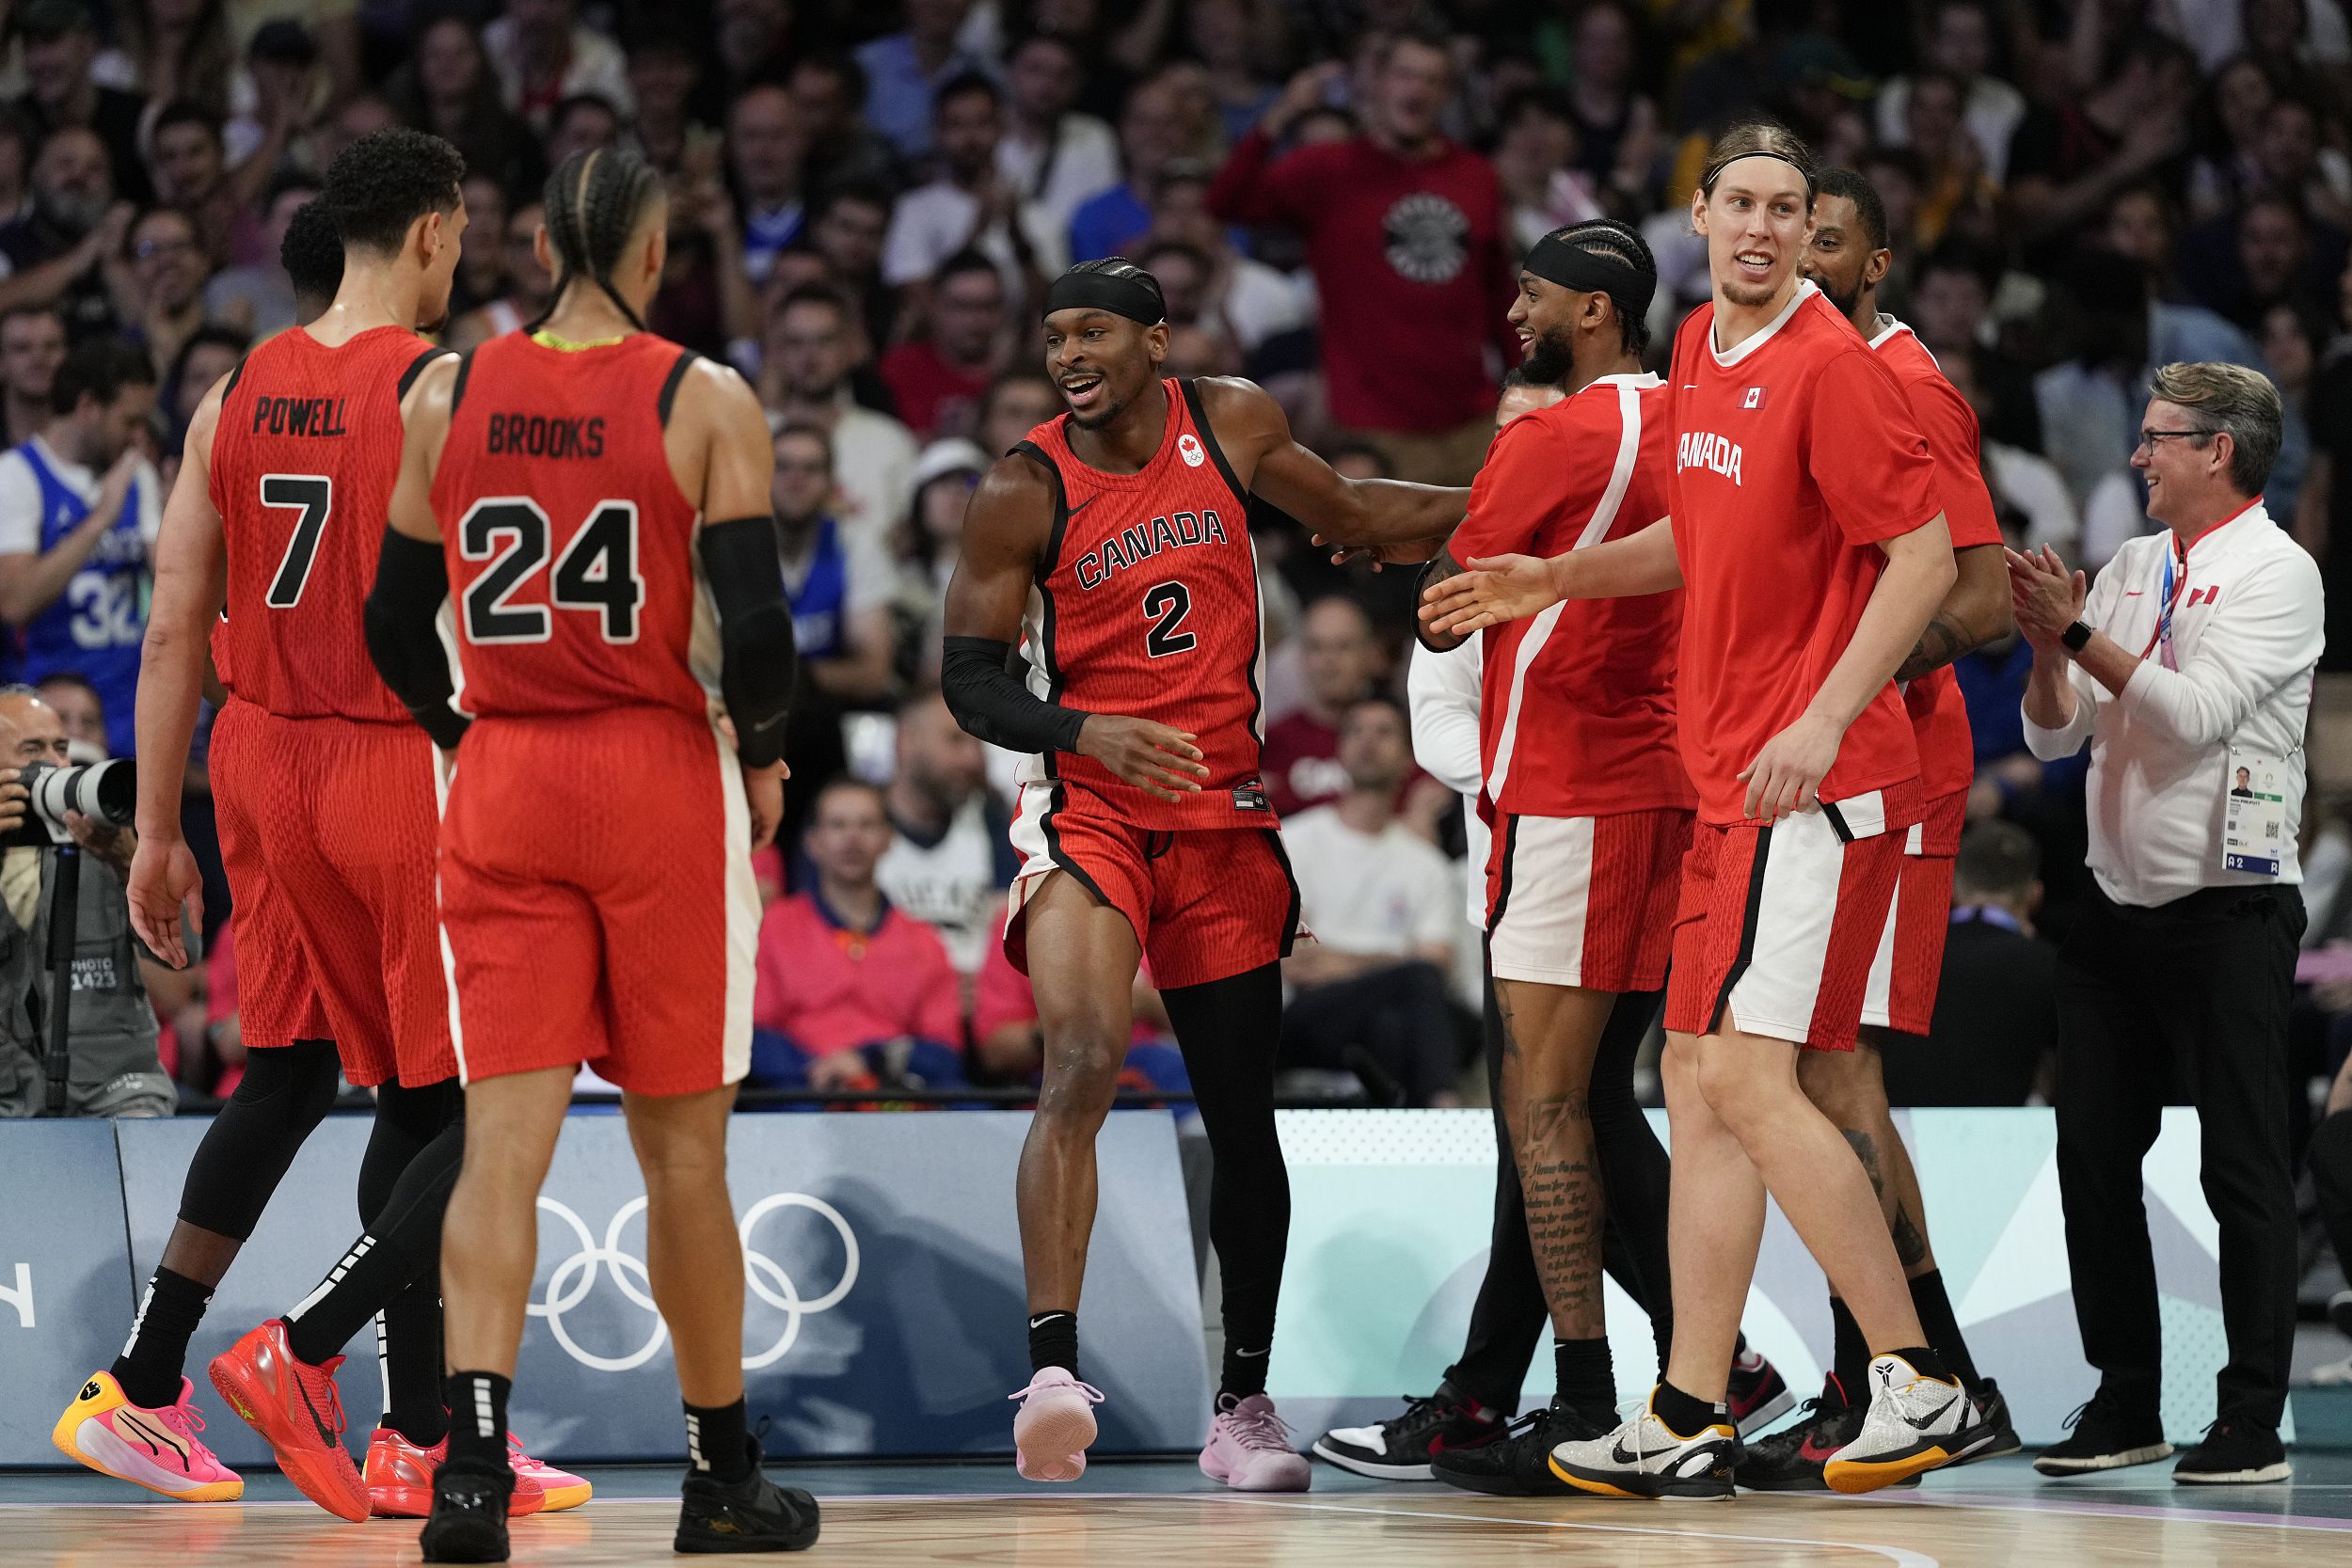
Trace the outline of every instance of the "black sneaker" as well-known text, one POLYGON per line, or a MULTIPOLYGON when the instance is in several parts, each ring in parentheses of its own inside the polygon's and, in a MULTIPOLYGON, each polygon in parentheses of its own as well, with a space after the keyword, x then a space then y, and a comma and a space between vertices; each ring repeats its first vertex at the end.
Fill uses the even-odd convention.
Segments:
POLYGON ((2293 1470, 2276 1431, 2240 1416, 2224 1415, 2214 1422, 2198 1444, 2182 1455, 2174 1469, 2172 1478, 2177 1483, 2204 1484, 2270 1483, 2290 1480, 2293 1470))
POLYGON ((1369 1426, 1328 1431, 1311 1448, 1313 1454, 1344 1469, 1372 1478, 1391 1481, 1433 1479, 1432 1459, 1439 1453, 1456 1453, 1496 1442, 1506 1433, 1504 1416, 1468 1400, 1448 1383, 1430 1397, 1406 1397, 1406 1409, 1397 1418, 1369 1426))
POLYGON ((1430 1467, 1434 1479, 1459 1488, 1497 1496, 1541 1497, 1566 1495, 1575 1491, 1549 1468, 1550 1450, 1560 1443, 1588 1440, 1605 1435, 1610 1429, 1556 1402, 1512 1421, 1504 1436, 1473 1448, 1442 1451, 1433 1457, 1430 1467))
POLYGON ((2043 1475, 2062 1477, 2126 1467, 2159 1461, 2173 1454, 2173 1447, 2164 1438, 2160 1418, 2153 1414, 2134 1418, 2096 1396, 2067 1418, 2064 1423, 2073 1434, 2038 1454, 2032 1465, 2043 1475))
POLYGON ((1737 1485, 1750 1490, 1778 1492, 1826 1492, 1825 1466, 1829 1457, 1858 1437, 1867 1412, 1848 1402, 1836 1377, 1826 1377, 1821 1397, 1805 1402, 1804 1418, 1794 1425, 1747 1445, 1734 1474, 1737 1485))
POLYGON ((443 1463, 434 1473, 432 1508, 420 1538, 423 1561, 446 1563, 486 1563, 506 1561, 509 1556, 507 1513, 515 1480, 511 1467, 443 1463))
POLYGON ((1979 1424, 1991 1428, 1992 1435, 1977 1447, 1956 1458, 1951 1464, 1961 1465, 2016 1453, 2022 1449, 2022 1442, 2015 1431, 2006 1401, 1994 1380, 1984 1377, 1971 1388, 1970 1395, 1976 1406, 1979 1424))
POLYGON ((2352 1338, 2352 1288, 2333 1293, 2328 1304, 2327 1310, 2330 1322, 2340 1334, 2352 1338))
POLYGON ((674 1544, 675 1552, 705 1554, 800 1551, 813 1546, 819 1535, 818 1505, 806 1491, 774 1485, 761 1471, 762 1451, 756 1438, 746 1438, 752 1467, 740 1481, 723 1481, 707 1471, 690 1470, 682 1486, 683 1503, 674 1544))
POLYGON ((1795 1398, 1779 1373, 1761 1354, 1752 1351, 1735 1358, 1729 1373, 1725 1400, 1727 1411, 1743 1438, 1760 1430, 1795 1406, 1795 1398))

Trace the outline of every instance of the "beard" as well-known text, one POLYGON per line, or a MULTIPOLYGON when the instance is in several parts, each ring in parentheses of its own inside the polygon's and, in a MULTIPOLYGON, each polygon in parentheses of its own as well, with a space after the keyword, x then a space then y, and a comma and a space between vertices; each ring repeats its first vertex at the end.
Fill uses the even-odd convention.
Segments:
POLYGON ((1851 289, 1841 293, 1834 287, 1827 276, 1810 275, 1811 279, 1840 314, 1851 318, 1861 293, 1861 284, 1858 278, 1851 289))
POLYGON ((1550 386, 1563 383, 1571 370, 1573 356, 1570 339, 1566 333, 1557 330, 1537 336, 1530 345, 1519 368, 1530 382, 1550 386))
POLYGON ((1775 282, 1751 284, 1742 279, 1718 279, 1718 285, 1724 298, 1734 305, 1752 308, 1771 303, 1780 286, 1775 282))

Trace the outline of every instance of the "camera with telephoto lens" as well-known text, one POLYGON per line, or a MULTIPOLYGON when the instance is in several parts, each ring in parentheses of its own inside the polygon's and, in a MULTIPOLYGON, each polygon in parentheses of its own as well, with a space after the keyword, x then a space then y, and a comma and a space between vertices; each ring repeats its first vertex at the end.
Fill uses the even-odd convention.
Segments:
MULTIPOLYGON (((0 839, 0 847, 42 847, 72 842, 66 815, 76 812, 97 823, 115 828, 131 827, 135 816, 136 783, 135 764, 129 759, 114 759, 92 764, 59 766, 44 762, 29 764, 11 776, 27 790, 24 820, 18 829, 0 839)), ((0 772, 0 783, 12 777, 0 772)))

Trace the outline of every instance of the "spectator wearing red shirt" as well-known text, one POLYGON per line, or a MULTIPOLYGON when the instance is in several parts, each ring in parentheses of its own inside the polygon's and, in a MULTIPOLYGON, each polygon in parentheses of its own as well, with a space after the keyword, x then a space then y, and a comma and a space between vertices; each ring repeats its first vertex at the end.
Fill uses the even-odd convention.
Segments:
POLYGON ((1256 225, 1291 224, 1302 230, 1320 300, 1322 354, 1332 418, 1378 440, 1405 480, 1468 484, 1486 451, 1498 388, 1489 346, 1506 365, 1517 361, 1517 344, 1504 321, 1516 287, 1501 182, 1486 159, 1441 135, 1438 120, 1456 87, 1453 59, 1443 37, 1408 30, 1394 34, 1379 60, 1364 104, 1366 134, 1275 156, 1276 144, 1316 108, 1343 68, 1327 64, 1301 73, 1228 158, 1210 191, 1209 207, 1222 220, 1256 225))
MULTIPOLYGON (((1041 1076, 1043 1044, 1031 982, 1005 955, 1002 939, 1008 913, 1000 903, 978 974, 972 1022, 973 1047, 977 1065, 993 1079, 1035 1083, 1041 1076)), ((1139 969, 1133 985, 1133 1021, 1130 1044, 1118 1086, 1122 1089, 1188 1092, 1191 1085, 1163 1003, 1150 978, 1148 964, 1139 969)))
POLYGON ((803 847, 816 872, 816 887, 771 906, 762 926, 757 958, 752 1085, 766 1087, 866 1088, 963 1083, 959 980, 935 932, 889 905, 875 881, 875 866, 890 845, 891 832, 881 790, 860 781, 838 778, 819 791, 803 847))
POLYGON ((882 357, 878 369, 897 405, 898 417, 919 440, 969 433, 978 404, 1006 363, 1007 298, 1003 277, 994 262, 976 249, 965 248, 947 258, 934 276, 929 296, 930 327, 927 335, 898 345, 882 357))
POLYGON ((1347 787, 1346 773, 1338 761, 1340 723, 1350 706, 1367 695, 1381 672, 1382 652, 1368 613, 1352 598, 1336 594, 1315 600, 1303 614, 1299 657, 1306 687, 1305 705, 1269 727, 1262 753, 1262 773, 1272 805, 1282 817, 1336 800, 1347 787))

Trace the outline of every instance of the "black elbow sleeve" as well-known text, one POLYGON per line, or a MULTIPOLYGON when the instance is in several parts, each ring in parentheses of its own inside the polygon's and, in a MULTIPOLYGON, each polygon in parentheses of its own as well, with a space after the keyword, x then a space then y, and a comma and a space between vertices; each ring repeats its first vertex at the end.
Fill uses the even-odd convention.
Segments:
POLYGON ((797 647, 771 520, 752 516, 705 525, 698 545, 704 574, 721 622, 721 695, 736 730, 739 759, 747 767, 768 767, 781 760, 798 672, 797 647))
POLYGON ((1087 713, 1049 703, 1034 695, 1009 669, 1012 645, 999 641, 968 637, 946 637, 943 642, 942 694, 962 729, 984 741, 1022 752, 1074 752, 1087 713))
POLYGON ((454 690, 449 662, 435 622, 448 595, 447 567, 441 545, 417 540, 388 528, 383 541, 375 581, 364 606, 364 633, 372 660, 384 681, 441 749, 454 750, 470 721, 451 705, 454 690))

